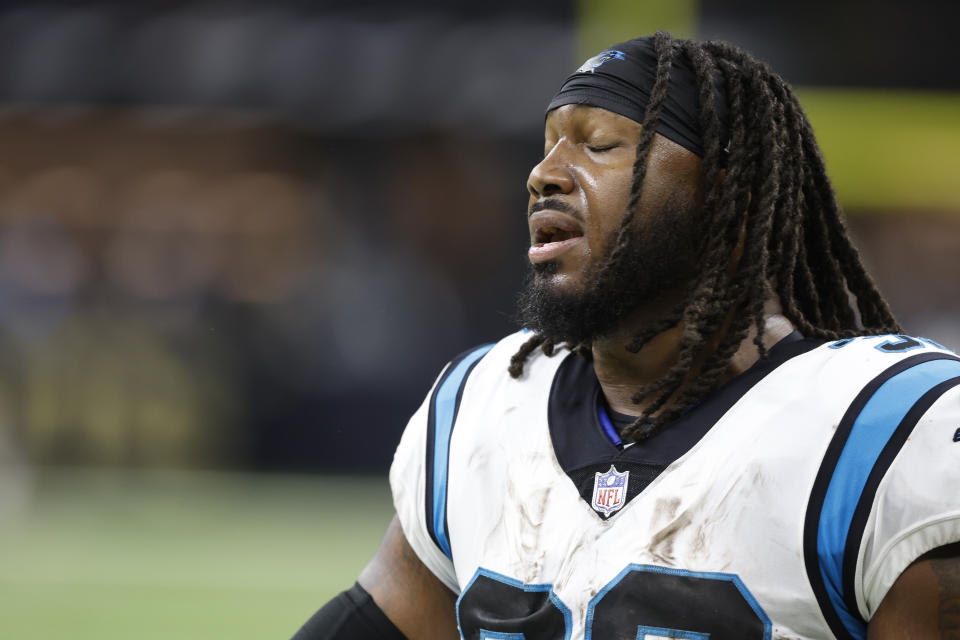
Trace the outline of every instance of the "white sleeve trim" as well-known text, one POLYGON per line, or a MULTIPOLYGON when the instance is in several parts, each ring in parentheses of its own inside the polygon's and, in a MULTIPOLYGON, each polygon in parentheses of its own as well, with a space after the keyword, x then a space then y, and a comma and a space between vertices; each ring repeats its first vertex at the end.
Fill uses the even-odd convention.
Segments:
POLYGON ((423 564, 449 588, 457 594, 459 589, 452 561, 444 555, 431 538, 427 527, 425 513, 425 488, 426 476, 425 467, 427 419, 432 391, 409 421, 395 453, 389 476, 395 510, 406 540, 423 564))
POLYGON ((398 490, 393 474, 391 474, 391 484, 397 505, 398 519, 408 544, 423 564, 446 586, 455 593, 459 595, 460 589, 457 580, 452 561, 443 554, 433 541, 425 530, 424 499, 425 494, 424 475, 420 473, 416 491, 413 498, 419 502, 418 516, 415 522, 410 522, 410 510, 405 509, 402 516, 399 504, 400 500, 398 497, 402 492, 398 490))
POLYGON ((918 523, 915 527, 903 532, 888 542, 877 555, 877 559, 870 570, 864 575, 863 586, 863 598, 858 598, 858 605, 862 616, 867 620, 873 616, 883 599, 896 580, 910 564, 925 553, 942 546, 960 541, 960 510, 918 523))

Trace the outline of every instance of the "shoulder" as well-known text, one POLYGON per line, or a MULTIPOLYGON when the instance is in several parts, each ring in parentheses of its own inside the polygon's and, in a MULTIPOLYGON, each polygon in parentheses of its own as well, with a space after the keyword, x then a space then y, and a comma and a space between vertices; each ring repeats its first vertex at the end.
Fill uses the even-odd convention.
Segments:
POLYGON ((858 391, 852 399, 846 417, 852 420, 889 423, 894 416, 908 413, 917 417, 929 409, 933 402, 960 381, 960 357, 940 344, 928 339, 903 335, 880 335, 853 338, 825 344, 814 351, 822 364, 823 375, 829 380, 849 379, 855 383, 852 387, 858 391))
POLYGON ((825 343, 791 360, 783 371, 796 379, 809 380, 817 379, 823 384, 819 386, 837 390, 843 389, 858 390, 863 393, 871 393, 890 379, 898 377, 901 381, 908 378, 916 380, 919 385, 932 379, 927 373, 934 371, 946 374, 960 375, 960 357, 942 345, 930 339, 896 334, 860 336, 825 343))
POLYGON ((825 343, 818 350, 825 356, 839 362, 859 362, 865 365, 876 364, 882 366, 898 360, 917 356, 956 357, 956 354, 944 346, 929 338, 910 336, 903 334, 882 334, 858 336, 825 343))
POLYGON ((519 331, 496 342, 478 346, 467 350, 453 358, 444 368, 427 398, 424 417, 428 434, 451 432, 456 424, 471 422, 477 417, 487 419, 521 405, 527 405, 532 398, 549 394, 560 366, 569 354, 568 349, 556 348, 549 357, 537 350, 529 356, 521 375, 514 377, 510 372, 510 365, 516 355, 533 334, 527 331, 519 331))
POLYGON ((902 335, 873 335, 820 343, 803 351, 803 342, 808 345, 815 341, 796 342, 798 354, 777 365, 756 386, 741 404, 745 406, 758 401, 765 407, 772 402, 784 412, 809 420, 815 418, 828 425, 837 425, 844 416, 853 420, 871 399, 876 399, 874 406, 887 406, 894 399, 900 404, 909 403, 918 392, 922 394, 944 381, 960 374, 960 357, 932 340, 902 335))
POLYGON ((960 445, 952 445, 960 410, 960 357, 932 340, 904 335, 861 336, 827 343, 803 355, 797 369, 836 411, 834 431, 822 458, 808 508, 806 555, 819 568, 811 569, 812 583, 825 612, 834 608, 839 613, 827 616, 836 625, 852 625, 855 617, 868 620, 898 575, 912 562, 931 549, 960 540, 960 504, 953 489, 960 480, 960 445))
POLYGON ((504 384, 513 385, 522 385, 544 379, 552 379, 560 362, 569 354, 569 350, 563 347, 556 347, 551 356, 546 358, 538 348, 529 355, 522 375, 517 378, 510 376, 509 369, 513 358, 534 335, 525 329, 511 334, 497 341, 473 347, 457 355, 443 369, 434 388, 434 395, 439 390, 444 389, 448 391, 455 389, 476 392, 484 388, 499 387, 504 384))
POLYGON ((481 370, 486 371, 493 371, 497 369, 497 365, 503 364, 502 370, 505 375, 506 369, 512 357, 533 334, 523 330, 505 336, 496 342, 490 342, 474 346, 460 353, 450 360, 441 373, 440 381, 458 369, 471 369, 483 360, 484 364, 481 370))
POLYGON ((447 526, 446 503, 450 475, 457 470, 457 452, 468 457, 475 452, 474 446, 485 441, 492 429, 502 425, 495 417, 506 415, 511 407, 528 401, 538 393, 548 393, 555 370, 564 359, 561 349, 552 357, 533 358, 523 376, 518 379, 511 378, 508 368, 512 357, 530 337, 531 333, 521 331, 507 336, 497 342, 480 345, 463 351, 446 364, 420 407, 410 419, 396 451, 390 473, 390 481, 398 517, 409 544, 424 564, 451 590, 458 590, 447 526))

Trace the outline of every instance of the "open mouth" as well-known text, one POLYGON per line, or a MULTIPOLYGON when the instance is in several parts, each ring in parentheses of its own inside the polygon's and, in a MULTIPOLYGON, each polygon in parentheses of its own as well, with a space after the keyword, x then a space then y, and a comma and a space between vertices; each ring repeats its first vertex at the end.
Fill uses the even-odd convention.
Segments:
POLYGON ((583 234, 581 230, 572 228, 565 228, 558 226, 546 225, 541 227, 537 227, 534 232, 533 244, 541 245, 568 240, 573 238, 582 237, 583 234))
POLYGON ((577 221, 556 211, 543 211, 535 213, 530 217, 531 239, 531 245, 528 251, 528 256, 532 263, 545 262, 559 258, 562 254, 579 244, 584 236, 584 231, 577 221))

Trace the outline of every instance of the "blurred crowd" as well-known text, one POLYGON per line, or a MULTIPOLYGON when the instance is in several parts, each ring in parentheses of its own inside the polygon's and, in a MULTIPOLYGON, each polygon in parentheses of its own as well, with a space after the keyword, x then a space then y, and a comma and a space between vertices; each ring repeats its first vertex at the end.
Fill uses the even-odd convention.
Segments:
POLYGON ((446 359, 483 335, 493 336, 510 326, 512 292, 521 276, 524 208, 523 164, 506 156, 512 148, 479 138, 343 142, 319 140, 274 124, 252 120, 231 124, 220 114, 193 114, 157 123, 146 114, 87 112, 44 114, 33 110, 0 115, 0 130, 11 159, 0 179, 0 336, 4 419, 33 460, 125 464, 382 465, 399 427, 446 359), (336 432, 365 451, 335 445, 336 432))

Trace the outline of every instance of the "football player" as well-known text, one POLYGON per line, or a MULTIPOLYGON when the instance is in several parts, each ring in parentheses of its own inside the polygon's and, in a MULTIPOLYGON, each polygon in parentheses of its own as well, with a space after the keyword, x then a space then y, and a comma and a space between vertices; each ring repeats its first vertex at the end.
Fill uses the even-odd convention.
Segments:
POLYGON ((301 639, 413 638, 596 640, 684 638, 698 640, 960 638, 960 358, 930 340, 905 335, 871 281, 848 237, 810 125, 790 87, 764 64, 730 44, 681 41, 660 33, 609 47, 570 75, 546 108, 544 157, 528 176, 531 277, 520 301, 523 331, 458 356, 445 368, 403 435, 390 475, 397 514, 379 550, 354 587, 324 606, 294 637, 301 639))

